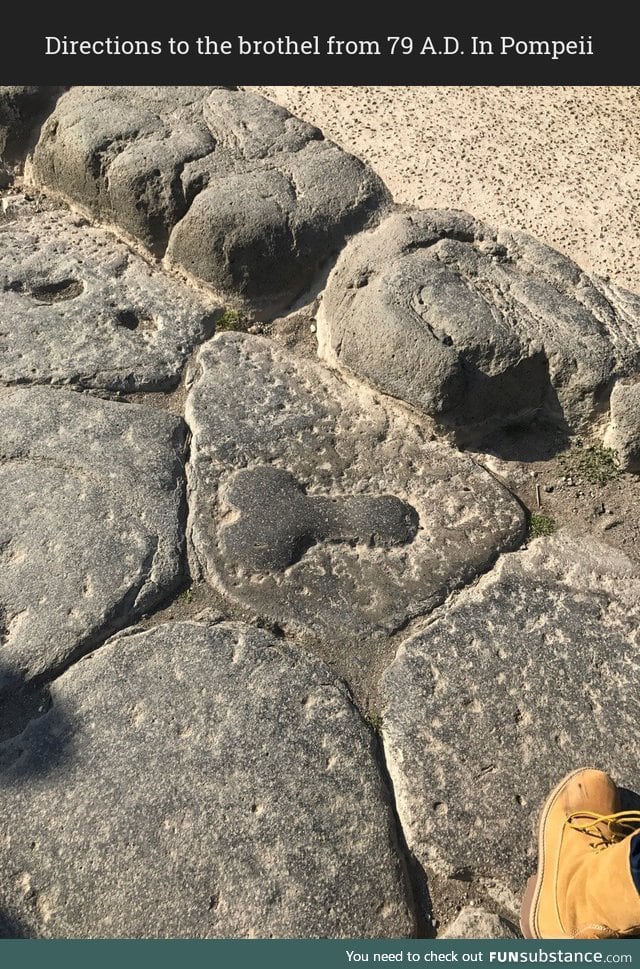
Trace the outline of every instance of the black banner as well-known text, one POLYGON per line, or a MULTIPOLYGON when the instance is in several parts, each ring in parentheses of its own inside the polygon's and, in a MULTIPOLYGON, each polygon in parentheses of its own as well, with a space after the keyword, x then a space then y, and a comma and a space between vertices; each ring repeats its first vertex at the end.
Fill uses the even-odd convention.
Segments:
POLYGON ((362 15, 334 13, 324 7, 293 17, 278 10, 262 8, 259 14, 238 8, 221 10, 202 6, 193 12, 181 5, 163 18, 122 13, 111 7, 83 18, 54 7, 55 12, 33 18, 16 7, 12 16, 15 26, 0 33, 0 84, 146 83, 151 84, 473 84, 551 85, 564 84, 637 84, 640 77, 634 30, 625 28, 622 15, 608 5, 595 14, 580 6, 571 14, 513 7, 500 16, 492 4, 490 16, 476 7, 467 15, 458 10, 390 4, 387 10, 362 15))

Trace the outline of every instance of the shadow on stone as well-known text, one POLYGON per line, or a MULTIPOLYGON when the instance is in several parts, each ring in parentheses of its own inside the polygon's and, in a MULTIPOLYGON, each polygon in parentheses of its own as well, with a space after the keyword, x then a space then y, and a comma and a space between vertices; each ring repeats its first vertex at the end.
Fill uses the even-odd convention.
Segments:
POLYGON ((16 917, 4 910, 0 908, 0 939, 25 939, 33 937, 26 926, 16 917))
MULTIPOLYGON (((511 372, 490 377, 465 361, 465 369, 474 387, 474 392, 467 411, 451 420, 443 419, 443 428, 449 431, 455 444, 460 450, 480 451, 506 461, 517 461, 521 463, 549 460, 565 450, 570 444, 572 432, 556 390, 552 385, 548 362, 542 354, 531 360, 526 360, 511 372), (538 402, 533 402, 529 411, 518 407, 518 388, 523 382, 536 383, 537 376, 538 402)), ((607 410, 610 388, 603 387, 597 403, 597 413, 607 410)))
POLYGON ((68 745, 70 737, 70 724, 58 706, 54 708, 47 685, 36 680, 29 681, 0 666, 0 785, 9 785, 31 777, 46 775, 59 768, 68 759, 68 745))
POLYGON ((51 707, 51 702, 48 689, 44 686, 28 680, 22 675, 18 675, 13 671, 9 671, 0 664, 0 744, 22 733, 30 721, 43 715, 51 707))
POLYGON ((21 162, 39 141, 41 127, 53 109, 58 98, 64 91, 66 87, 58 86, 39 87, 33 86, 4 88, 0 95, 0 136, 4 130, 5 143, 4 150, 5 159, 11 164, 21 162))
POLYGON ((567 422, 551 423, 542 418, 535 417, 530 423, 524 422, 515 423, 496 431, 479 442, 474 448, 503 460, 525 463, 549 460, 561 453, 569 447, 571 436, 567 422))

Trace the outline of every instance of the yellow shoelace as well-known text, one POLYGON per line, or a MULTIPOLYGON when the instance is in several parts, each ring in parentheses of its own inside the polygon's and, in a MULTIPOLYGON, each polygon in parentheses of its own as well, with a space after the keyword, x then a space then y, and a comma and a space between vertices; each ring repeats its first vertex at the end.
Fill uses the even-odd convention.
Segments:
POLYGON ((564 822, 568 827, 575 831, 596 837, 599 840, 589 843, 594 850, 600 850, 621 841, 640 827, 640 811, 623 811, 612 814, 603 815, 585 811, 568 817, 564 822), (573 818, 589 819, 587 824, 575 824, 573 818), (604 830, 599 826, 603 826, 604 830))

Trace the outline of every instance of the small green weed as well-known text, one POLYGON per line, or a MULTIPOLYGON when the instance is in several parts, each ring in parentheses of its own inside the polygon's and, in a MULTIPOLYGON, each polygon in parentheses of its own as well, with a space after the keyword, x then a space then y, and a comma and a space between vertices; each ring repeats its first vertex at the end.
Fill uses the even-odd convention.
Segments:
POLYGON ((364 713, 364 718, 367 723, 375 733, 380 734, 382 729, 383 719, 382 715, 378 712, 374 710, 369 710, 364 713))
POLYGON ((550 517, 541 514, 533 513, 530 518, 529 527, 527 536, 529 540, 543 536, 551 535, 556 530, 556 524, 554 519, 550 517))
POLYGON ((581 446, 572 447, 571 450, 559 456, 558 461, 565 474, 570 474, 591 484, 603 485, 607 482, 616 479, 620 473, 616 455, 614 450, 601 444, 596 444, 585 447, 581 446))
POLYGON ((182 593, 182 599, 189 605, 193 600, 193 593, 190 587, 182 593))
POLYGON ((238 311, 233 309, 227 309, 216 322, 216 331, 220 332, 227 331, 235 331, 246 332, 250 322, 238 311))

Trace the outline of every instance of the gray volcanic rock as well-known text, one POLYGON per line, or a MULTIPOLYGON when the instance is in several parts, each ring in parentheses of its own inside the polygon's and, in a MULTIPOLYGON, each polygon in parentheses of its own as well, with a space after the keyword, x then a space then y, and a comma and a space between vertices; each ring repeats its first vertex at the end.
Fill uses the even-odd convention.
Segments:
POLYGON ((605 434, 604 441, 605 445, 613 449, 616 453, 619 465, 622 470, 634 472, 640 471, 640 382, 633 382, 628 383, 618 382, 613 388, 610 399, 610 411, 611 421, 605 434))
POLYGON ((621 787, 640 789, 640 744, 637 739, 639 668, 640 567, 610 547, 558 536, 534 541, 527 550, 506 556, 477 585, 461 594, 425 631, 406 642, 382 679, 388 705, 383 712, 384 744, 400 817, 409 847, 422 864, 441 875, 496 883, 519 895, 536 866, 538 811, 559 779, 578 767, 591 766, 607 771, 621 787))
POLYGON ((113 87, 72 88, 61 100, 43 130, 33 158, 33 175, 38 183, 83 206, 90 213, 140 241, 159 257, 167 253, 168 262, 185 270, 249 311, 276 315, 309 286, 320 265, 341 246, 345 238, 363 228, 389 201, 388 191, 368 167, 321 137, 321 132, 258 95, 221 88, 113 87))
POLYGON ((0 493, 3 512, 0 522, 0 605, 1 681, 48 675, 156 603, 178 584, 183 570, 182 519, 184 515, 183 449, 185 429, 180 419, 149 408, 108 402, 72 392, 13 389, 0 394, 0 493))
POLYGON ((13 161, 22 156, 29 147, 29 137, 36 127, 52 109, 57 98, 63 91, 63 87, 7 86, 0 86, 0 159, 13 161))
POLYGON ((13 207, 14 216, 0 224, 0 381, 7 383, 51 383, 130 391, 168 389, 177 384, 188 353, 213 332, 214 304, 157 270, 103 229, 91 227, 83 220, 61 210, 36 211, 28 203, 13 207))
POLYGON ((352 636, 373 636, 398 630, 411 617, 430 611, 451 591, 488 567, 500 550, 517 546, 523 535, 523 515, 517 502, 496 480, 472 461, 438 444, 425 443, 420 428, 361 389, 351 390, 338 377, 313 362, 292 357, 263 338, 230 333, 218 335, 199 352, 188 378, 187 421, 193 434, 189 467, 191 540, 206 579, 232 599, 268 618, 338 643, 352 636))
POLYGON ((640 370, 640 298, 583 273, 573 261, 522 232, 497 231, 460 211, 410 210, 391 215, 375 231, 356 237, 341 255, 324 294, 318 331, 321 355, 363 377, 383 391, 408 402, 462 439, 513 421, 521 421, 541 412, 576 429, 586 424, 606 402, 613 378, 640 370))
POLYGON ((52 707, 14 740, 0 747, 0 868, 0 909, 30 935, 49 937, 403 937, 414 929, 387 791, 375 759, 375 739, 350 701, 345 689, 320 662, 248 626, 225 624, 209 628, 190 622, 159 626, 148 632, 116 638, 57 679, 51 686, 52 707))

